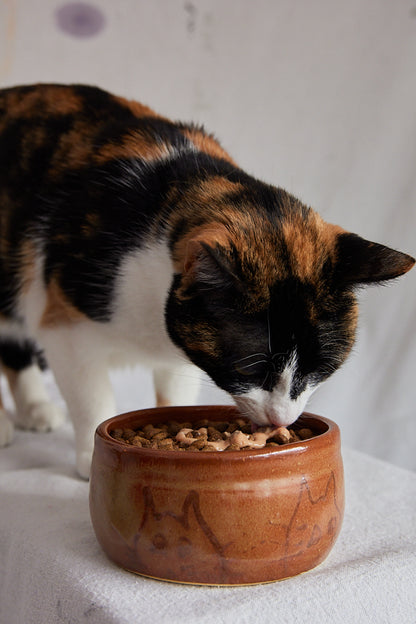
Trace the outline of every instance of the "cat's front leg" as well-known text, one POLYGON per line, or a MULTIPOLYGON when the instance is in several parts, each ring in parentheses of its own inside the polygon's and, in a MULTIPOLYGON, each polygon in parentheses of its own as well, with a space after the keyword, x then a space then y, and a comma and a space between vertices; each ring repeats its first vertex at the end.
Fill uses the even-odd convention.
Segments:
POLYGON ((14 428, 13 424, 9 418, 7 412, 4 408, 1 401, 1 396, 0 398, 0 448, 8 445, 12 442, 14 435, 14 428))
POLYGON ((196 403, 199 391, 201 375, 201 371, 196 367, 192 365, 182 365, 174 367, 165 367, 155 368, 153 372, 153 377, 156 399, 156 403, 158 407, 173 405, 192 405, 196 403))
POLYGON ((22 429, 44 432, 56 429, 63 423, 65 417, 60 408, 52 402, 51 402, 43 382, 42 373, 36 363, 33 363, 28 366, 17 370, 12 368, 4 367, 3 370, 7 378, 12 395, 15 403, 16 409, 15 421, 17 426, 22 429))
POLYGON ((43 343, 48 361, 52 369, 58 386, 67 405, 69 415, 74 426, 76 450, 76 465, 78 474, 85 479, 89 478, 94 441, 94 434, 97 427, 101 422, 115 415, 116 411, 114 396, 109 378, 106 354, 89 341, 88 332, 84 332, 82 327, 76 327, 60 329, 49 329, 42 338, 43 343))

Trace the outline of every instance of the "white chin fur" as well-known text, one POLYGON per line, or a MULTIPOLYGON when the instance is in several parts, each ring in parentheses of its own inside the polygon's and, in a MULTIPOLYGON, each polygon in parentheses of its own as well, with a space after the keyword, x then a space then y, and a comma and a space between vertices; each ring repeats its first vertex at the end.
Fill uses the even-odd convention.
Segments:
POLYGON ((305 390, 294 400, 281 392, 279 386, 270 392, 260 389, 254 389, 242 395, 234 395, 234 399, 242 414, 258 425, 263 426, 267 425, 288 426, 295 422, 303 411, 309 398, 315 389, 307 386, 305 390))

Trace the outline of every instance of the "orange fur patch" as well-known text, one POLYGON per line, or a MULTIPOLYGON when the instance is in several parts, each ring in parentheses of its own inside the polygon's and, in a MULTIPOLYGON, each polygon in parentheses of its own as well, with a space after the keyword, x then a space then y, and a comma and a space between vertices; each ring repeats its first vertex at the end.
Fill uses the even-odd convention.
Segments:
POLYGON ((42 112, 45 116, 49 114, 58 114, 65 115, 77 113, 82 109, 82 100, 69 88, 63 88, 59 86, 47 85, 42 85, 40 90, 35 89, 31 92, 23 93, 18 89, 7 94, 6 99, 9 115, 14 118, 18 117, 29 118, 33 116, 33 108, 39 105, 42 105, 42 112))
POLYGON ((197 352, 201 351, 210 356, 216 358, 219 356, 219 351, 216 339, 216 331, 207 323, 199 323, 189 327, 181 326, 181 333, 188 349, 197 352))
POLYGON ((149 107, 138 102, 134 100, 130 100, 123 97, 117 96, 113 96, 113 98, 117 103, 126 108, 130 110, 137 118, 148 117, 152 117, 160 119, 166 119, 157 113, 149 107))
POLYGON ((75 169, 89 164, 91 160, 91 156, 94 152, 93 138, 91 134, 91 127, 87 127, 83 122, 76 122, 72 130, 67 133, 63 134, 60 140, 52 159, 50 168, 48 173, 53 176, 69 169, 75 169))
POLYGON ((48 327, 64 324, 68 324, 81 321, 86 319, 85 315, 70 303, 60 287, 56 279, 55 278, 51 280, 47 289, 47 302, 42 317, 40 325, 43 327, 48 327))
POLYGON ((212 176, 208 179, 201 182, 198 186, 193 188, 193 192, 195 193, 195 199, 199 202, 201 202, 205 205, 217 208, 217 204, 224 202, 224 197, 228 194, 236 194, 244 190, 244 186, 240 183, 231 181, 223 176, 218 175, 216 176, 212 176))
POLYGON ((21 285, 20 289, 22 293, 26 293, 35 276, 35 262, 37 255, 36 244, 30 240, 24 240, 19 250, 20 262, 20 281, 21 285))
POLYGON ((82 99, 71 90, 69 89, 62 89, 59 87, 50 86, 45 88, 43 92, 43 100, 47 109, 56 113, 64 115, 74 114, 82 110, 83 105, 82 103, 82 99))
POLYGON ((137 131, 123 137, 118 144, 111 143, 104 145, 94 156, 94 161, 100 164, 116 158, 139 158, 150 161, 159 159, 169 155, 169 146, 165 144, 159 144, 146 137, 141 133, 137 131))
POLYGON ((282 230, 285 243, 290 256, 293 274, 303 281, 315 281, 328 257, 335 262, 336 258, 336 243, 338 235, 345 231, 340 227, 327 223, 316 213, 311 211, 307 220, 296 214, 292 215, 282 223, 282 230))
POLYGON ((184 130, 185 136, 192 141, 193 144, 202 152, 211 155, 211 156, 225 160, 233 165, 237 166, 234 160, 230 156, 212 136, 206 134, 195 128, 184 130))
POLYGON ((90 212, 85 214, 85 223, 81 227, 82 234, 87 237, 91 237, 95 236, 99 228, 100 222, 100 215, 95 212, 90 212))

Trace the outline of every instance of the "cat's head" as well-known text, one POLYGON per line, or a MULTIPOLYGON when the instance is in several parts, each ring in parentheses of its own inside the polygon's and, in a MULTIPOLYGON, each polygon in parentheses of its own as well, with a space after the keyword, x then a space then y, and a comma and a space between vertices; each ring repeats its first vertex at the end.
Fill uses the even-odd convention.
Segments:
POLYGON ((258 424, 290 425, 301 414, 311 393, 344 362, 354 343, 358 315, 355 291, 358 286, 394 278, 408 271, 415 262, 410 256, 364 239, 323 221, 319 215, 282 190, 263 185, 258 188, 262 205, 256 193, 229 192, 220 209, 206 223, 191 225, 176 241, 173 254, 176 270, 166 309, 166 320, 169 333, 174 342, 223 389, 231 394, 242 412, 258 424))

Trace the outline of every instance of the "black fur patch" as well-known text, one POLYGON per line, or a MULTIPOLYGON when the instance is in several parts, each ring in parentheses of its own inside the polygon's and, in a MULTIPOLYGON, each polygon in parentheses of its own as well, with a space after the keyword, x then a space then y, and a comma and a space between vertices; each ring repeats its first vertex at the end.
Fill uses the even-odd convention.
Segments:
MULTIPOLYGON (((2 339, 0 341, 0 360, 5 366, 15 371, 23 370, 35 362, 38 362, 38 350, 34 342, 30 340, 25 340, 17 342, 11 339, 2 339)), ((42 363, 45 363, 42 358, 42 363)))

